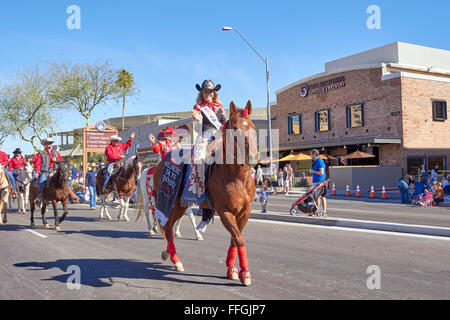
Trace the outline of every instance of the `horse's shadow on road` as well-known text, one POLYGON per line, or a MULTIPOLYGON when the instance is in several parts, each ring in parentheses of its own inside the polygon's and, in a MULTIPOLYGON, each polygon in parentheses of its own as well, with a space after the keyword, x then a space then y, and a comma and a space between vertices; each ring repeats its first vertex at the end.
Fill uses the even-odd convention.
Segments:
MULTIPOLYGON (((198 274, 180 273, 175 271, 172 266, 163 264, 159 262, 142 262, 133 260, 115 259, 61 259, 56 261, 44 262, 27 262, 14 264, 15 267, 26 268, 30 268, 27 270, 38 271, 48 270, 56 268, 60 270, 64 273, 44 280, 47 281, 58 281, 64 283, 73 283, 72 279, 76 279, 73 266, 80 271, 80 284, 98 288, 114 286, 114 278, 127 279, 142 280, 137 282, 145 287, 144 280, 159 280, 180 283, 187 283, 203 285, 241 286, 239 282, 232 282, 225 277, 213 276, 207 276, 198 274), (193 280, 195 277, 202 278, 213 278, 223 280, 222 282, 193 280), (188 277, 192 279, 185 279, 188 277)), ((126 282, 126 280, 121 281, 126 282)))

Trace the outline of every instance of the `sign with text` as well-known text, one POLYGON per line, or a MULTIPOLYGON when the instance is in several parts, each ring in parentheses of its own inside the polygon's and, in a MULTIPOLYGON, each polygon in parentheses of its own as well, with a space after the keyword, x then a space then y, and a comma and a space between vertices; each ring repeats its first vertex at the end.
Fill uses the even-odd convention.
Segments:
POLYGON ((99 132, 91 131, 86 131, 86 147, 89 148, 106 148, 110 142, 110 137, 116 133, 114 132, 103 132, 97 131, 99 132))

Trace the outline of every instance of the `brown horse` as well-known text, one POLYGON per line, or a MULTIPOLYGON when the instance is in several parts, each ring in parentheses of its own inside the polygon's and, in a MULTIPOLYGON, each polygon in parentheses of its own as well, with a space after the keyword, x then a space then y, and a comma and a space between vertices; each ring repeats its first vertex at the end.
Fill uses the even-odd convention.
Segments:
MULTIPOLYGON (((236 160, 236 144, 234 144, 230 152, 235 156, 232 164, 213 164, 210 170, 210 175, 206 182, 210 196, 212 208, 205 202, 200 204, 201 208, 214 209, 218 214, 222 223, 231 235, 231 241, 226 260, 227 272, 227 278, 235 280, 240 279, 243 285, 250 285, 251 281, 244 238, 242 232, 250 216, 252 203, 255 193, 255 184, 251 174, 251 169, 248 163, 239 164, 236 160), (238 254, 241 271, 238 273, 234 266, 236 254, 238 254)), ((162 259, 166 260, 169 256, 177 271, 184 271, 183 266, 176 252, 173 237, 173 226, 184 214, 186 208, 181 206, 181 197, 184 184, 183 181, 168 220, 163 228, 163 237, 167 242, 167 250, 162 252, 162 259)), ((245 109, 237 109, 234 102, 230 102, 230 118, 224 126, 225 129, 248 131, 255 128, 250 118, 252 107, 249 100, 245 109)), ((155 169, 153 179, 155 194, 157 194, 162 170, 163 162, 160 162, 155 169)), ((245 153, 249 153, 249 138, 245 138, 245 153)), ((227 155, 225 137, 222 144, 223 155, 227 155)))
POLYGON ((4 171, 4 166, 0 165, 0 216, 3 212, 3 217, 0 217, 0 224, 7 223, 7 207, 9 195, 9 182, 4 171))
POLYGON ((103 213, 105 212, 108 219, 112 220, 110 215, 106 206, 106 201, 109 194, 113 192, 117 193, 119 197, 121 206, 118 217, 119 220, 124 219, 128 222, 130 220, 127 214, 129 204, 129 200, 135 190, 139 175, 141 174, 143 166, 143 160, 137 154, 128 159, 123 166, 121 166, 117 173, 111 175, 108 185, 104 193, 102 193, 103 185, 104 185, 106 169, 104 169, 96 176, 96 191, 101 200, 100 218, 103 218, 103 213))
MULTIPOLYGON (((68 213, 67 208, 69 195, 73 197, 75 201, 78 197, 72 193, 68 184, 69 177, 71 174, 69 162, 61 161, 54 175, 48 178, 48 179, 41 188, 41 192, 43 200, 41 207, 42 220, 45 228, 49 228, 49 225, 46 220, 45 215, 49 204, 51 202, 54 210, 55 228, 58 232, 60 229, 60 225, 64 220, 68 213), (57 203, 60 202, 63 206, 63 214, 60 219, 58 216, 57 203)), ((34 202, 37 196, 38 187, 37 178, 34 178, 31 183, 29 199, 30 199, 31 223, 31 227, 35 227, 34 220, 35 202, 34 202)))

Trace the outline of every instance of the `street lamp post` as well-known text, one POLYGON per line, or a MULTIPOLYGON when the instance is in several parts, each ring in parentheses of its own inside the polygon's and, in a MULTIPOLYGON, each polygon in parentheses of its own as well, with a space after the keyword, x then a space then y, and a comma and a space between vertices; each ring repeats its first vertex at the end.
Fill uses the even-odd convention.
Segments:
POLYGON ((273 173, 273 168, 272 149, 271 126, 271 119, 270 104, 269 81, 270 76, 268 64, 268 58, 266 58, 262 57, 259 53, 250 43, 238 30, 237 28, 231 27, 222 27, 222 30, 225 31, 234 30, 252 49, 258 56, 262 59, 266 66, 266 76, 267 98, 267 106, 268 128, 268 135, 270 166, 270 175, 272 179, 273 173))

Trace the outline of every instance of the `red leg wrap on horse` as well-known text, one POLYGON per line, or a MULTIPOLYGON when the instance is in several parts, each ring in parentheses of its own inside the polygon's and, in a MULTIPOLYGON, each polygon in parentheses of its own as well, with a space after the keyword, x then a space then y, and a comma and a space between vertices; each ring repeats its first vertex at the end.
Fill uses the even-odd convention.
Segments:
POLYGON ((237 247, 234 247, 230 246, 228 252, 226 262, 226 266, 229 268, 233 267, 235 263, 235 260, 237 252, 237 247))
POLYGON ((173 240, 172 241, 168 241, 167 250, 167 251, 170 255, 171 261, 175 264, 180 261, 176 253, 176 251, 173 240))
POLYGON ((239 259, 241 271, 247 271, 248 269, 248 264, 246 248, 244 247, 239 247, 237 248, 239 259))

